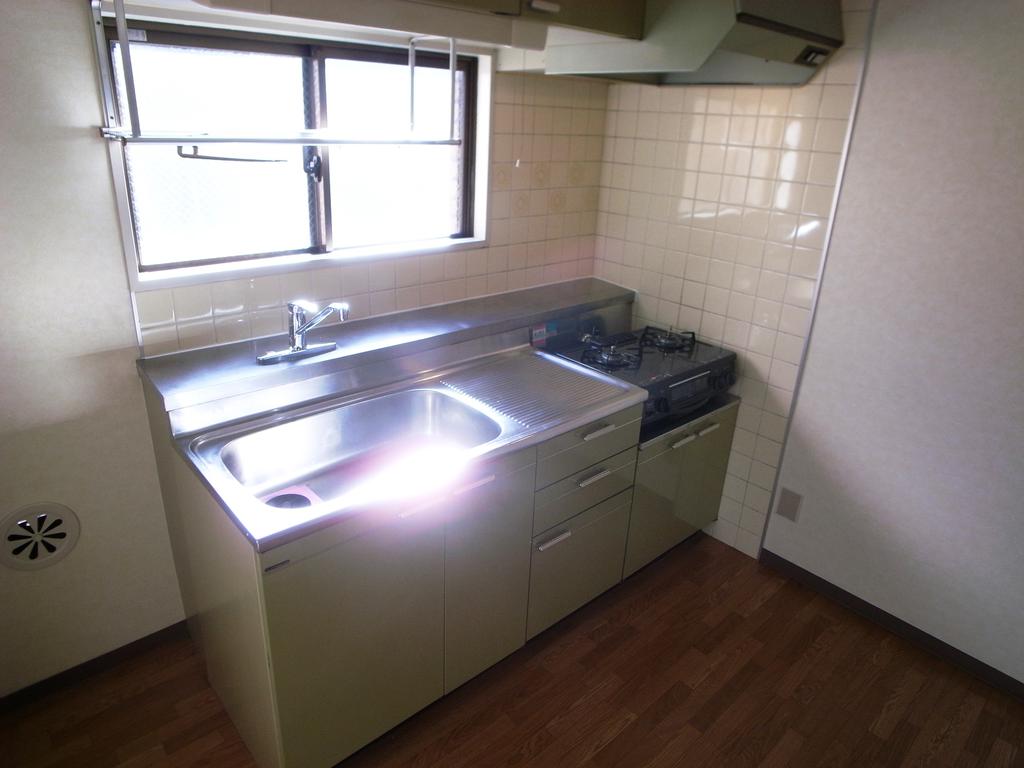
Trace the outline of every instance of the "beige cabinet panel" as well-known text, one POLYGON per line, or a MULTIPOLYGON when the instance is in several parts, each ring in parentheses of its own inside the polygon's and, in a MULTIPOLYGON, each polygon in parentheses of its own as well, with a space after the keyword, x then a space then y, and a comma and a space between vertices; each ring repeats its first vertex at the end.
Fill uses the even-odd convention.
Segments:
POLYGON ((520 11, 520 0, 411 0, 414 2, 480 12, 508 15, 518 15, 520 11))
POLYGON ((533 539, 527 636, 532 637, 571 613, 620 581, 632 491, 627 490, 533 539))
POLYGON ((531 464, 487 483, 459 497, 445 525, 444 620, 444 687, 446 694, 525 644, 527 600, 529 584, 531 529, 535 465, 531 464))
POLYGON ((433 516, 402 518, 301 561, 263 575, 270 653, 286 768, 328 768, 443 695, 443 525, 433 516))
POLYGON ((522 16, 559 25, 573 27, 635 39, 641 39, 644 31, 645 9, 646 3, 641 0, 604 0, 598 3, 591 0, 558 0, 554 2, 535 3, 530 0, 523 0, 522 16))
POLYGON ((636 445, 639 437, 642 404, 638 404, 549 440, 538 447, 537 457, 538 465, 536 487, 542 488, 636 445))
POLYGON ((535 498, 533 535, 538 535, 600 502, 617 494, 631 486, 634 482, 637 454, 636 446, 631 448, 572 475, 537 492, 535 498))
POLYGON ((668 434, 641 450, 638 463, 623 576, 628 576, 689 536, 714 521, 717 517, 736 420, 737 405, 733 404, 678 430, 668 434))

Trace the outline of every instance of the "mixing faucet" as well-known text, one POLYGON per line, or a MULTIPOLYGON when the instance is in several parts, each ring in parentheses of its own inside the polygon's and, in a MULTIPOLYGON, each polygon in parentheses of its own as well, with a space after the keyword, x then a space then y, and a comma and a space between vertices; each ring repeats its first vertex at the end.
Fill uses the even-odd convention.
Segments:
POLYGON ((261 364, 270 364, 324 353, 336 348, 336 342, 308 344, 306 338, 307 333, 321 323, 335 311, 338 311, 342 322, 347 321, 349 314, 349 304, 342 302, 331 303, 318 311, 316 304, 301 300, 287 302, 289 317, 289 349, 272 351, 259 356, 256 361, 261 364), (307 318, 307 313, 316 313, 311 317, 307 318))

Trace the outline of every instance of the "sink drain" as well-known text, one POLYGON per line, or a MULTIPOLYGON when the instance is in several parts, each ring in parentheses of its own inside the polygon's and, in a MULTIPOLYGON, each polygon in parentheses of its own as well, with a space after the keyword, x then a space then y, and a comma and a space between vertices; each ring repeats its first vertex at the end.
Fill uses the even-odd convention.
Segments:
POLYGON ((50 502, 44 502, 23 507, 7 515, 0 524, 3 538, 3 548, 0 552, 0 559, 6 565, 16 569, 29 570, 47 567, 59 561, 71 551, 79 538, 80 524, 74 512, 66 506, 50 502))
POLYGON ((311 506, 312 502, 308 497, 295 493, 285 493, 264 500, 266 504, 273 507, 285 509, 293 509, 311 506))

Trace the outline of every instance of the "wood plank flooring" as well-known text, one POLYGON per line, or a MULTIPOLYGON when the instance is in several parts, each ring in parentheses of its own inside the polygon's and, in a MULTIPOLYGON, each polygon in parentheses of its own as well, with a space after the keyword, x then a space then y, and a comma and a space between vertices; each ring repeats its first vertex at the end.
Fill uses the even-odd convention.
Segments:
MULTIPOLYGON (((344 768, 500 766, 684 767, 719 766, 953 766, 957 768, 1024 766, 1024 705, 710 538, 700 537, 683 545, 538 638, 516 654, 417 715, 343 763, 344 768)), ((251 768, 252 760, 203 676, 201 663, 188 639, 173 639, 111 669, 0 715, 0 765, 57 768, 189 766, 251 768)))

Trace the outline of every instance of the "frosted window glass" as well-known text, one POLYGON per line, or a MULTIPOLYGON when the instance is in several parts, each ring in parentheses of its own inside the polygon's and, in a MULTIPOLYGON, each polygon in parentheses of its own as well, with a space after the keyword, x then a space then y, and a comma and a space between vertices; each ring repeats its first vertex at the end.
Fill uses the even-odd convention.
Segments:
MULTIPOLYGON (((330 148, 331 204, 334 247, 340 247, 444 238, 457 234, 461 228, 461 187, 463 146, 334 146, 330 148)), ((326 63, 327 116, 331 132, 358 138, 409 137, 409 78, 407 66, 329 58, 326 63)), ((416 139, 447 139, 449 135, 449 72, 445 69, 416 67, 416 139)), ((465 78, 461 71, 457 77, 456 139, 460 136, 465 78)))
MULTIPOLYGON (((220 132, 234 134, 271 134, 303 130, 306 126, 303 83, 303 58, 298 56, 138 43, 130 46, 140 124, 144 132, 220 132)), ((119 46, 114 43, 113 59, 123 125, 129 125, 119 46)))
MULTIPOLYGON (((125 154, 140 266, 150 267, 310 249, 312 244, 309 182, 303 168, 304 148, 290 145, 198 145, 199 154, 276 161, 271 163, 231 162, 179 158, 174 145, 128 145, 125 154)), ((259 135, 302 130, 305 126, 302 57, 295 56, 135 43, 131 47, 140 122, 144 132, 215 133, 259 135)), ((128 115, 117 44, 113 46, 121 115, 128 115)), ((191 145, 182 150, 191 154, 191 145)))
POLYGON ((143 267, 310 249, 311 243, 311 212, 307 177, 302 166, 303 148, 290 145, 226 145, 204 144, 198 146, 202 154, 283 160, 273 163, 225 162, 181 159, 173 146, 149 145, 128 145, 126 156, 140 262, 143 267))

